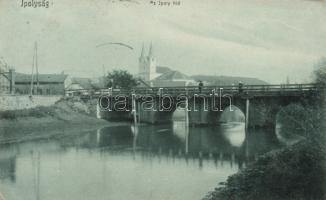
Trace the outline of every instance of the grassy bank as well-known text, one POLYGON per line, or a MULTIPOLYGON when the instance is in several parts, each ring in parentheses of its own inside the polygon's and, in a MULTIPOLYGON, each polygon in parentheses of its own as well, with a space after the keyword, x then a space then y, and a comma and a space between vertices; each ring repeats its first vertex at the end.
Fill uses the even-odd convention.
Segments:
POLYGON ((44 138, 60 134, 67 134, 73 132, 78 132, 85 131, 112 125, 107 121, 101 119, 97 119, 92 107, 76 100, 61 100, 52 106, 46 107, 38 107, 30 109, 4 111, 0 112, 0 143, 16 142, 29 139, 44 138))
POLYGON ((250 165, 245 169, 229 177, 223 187, 217 188, 206 197, 203 199, 208 200, 304 200, 320 200, 325 199, 324 190, 325 192, 325 151, 323 145, 318 142, 314 142, 305 140, 292 146, 276 151, 269 152, 250 165))

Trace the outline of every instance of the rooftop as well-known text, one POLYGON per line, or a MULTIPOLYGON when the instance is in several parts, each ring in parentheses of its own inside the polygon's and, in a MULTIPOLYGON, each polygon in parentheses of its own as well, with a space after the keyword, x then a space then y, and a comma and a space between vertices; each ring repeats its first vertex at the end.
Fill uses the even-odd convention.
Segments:
POLYGON ((164 66, 157 66, 156 69, 156 73, 160 73, 161 74, 165 73, 169 71, 173 71, 168 67, 164 66))
MULTIPOLYGON (((67 75, 65 74, 39 74, 38 76, 38 80, 39 82, 48 83, 63 83, 67 77, 67 75)), ((15 82, 18 83, 27 83, 31 82, 32 76, 31 74, 15 73, 15 82)), ((33 80, 36 81, 37 81, 36 78, 37 78, 35 74, 33 80)))
POLYGON ((165 73, 156 78, 155 80, 192 80, 192 78, 178 71, 169 71, 165 73))

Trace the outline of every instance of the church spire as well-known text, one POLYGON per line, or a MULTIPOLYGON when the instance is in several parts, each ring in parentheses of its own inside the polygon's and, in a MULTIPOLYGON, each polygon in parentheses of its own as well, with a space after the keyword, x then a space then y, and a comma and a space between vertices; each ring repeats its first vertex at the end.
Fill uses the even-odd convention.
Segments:
POLYGON ((144 42, 142 45, 141 55, 140 58, 144 58, 144 53, 145 55, 144 48, 144 42))
POLYGON ((149 52, 148 57, 153 57, 153 52, 152 41, 149 48, 149 52))

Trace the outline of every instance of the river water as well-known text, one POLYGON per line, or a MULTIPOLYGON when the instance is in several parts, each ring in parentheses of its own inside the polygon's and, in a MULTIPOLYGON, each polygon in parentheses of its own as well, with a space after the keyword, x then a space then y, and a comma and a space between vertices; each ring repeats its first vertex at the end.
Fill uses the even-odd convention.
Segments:
POLYGON ((113 126, 72 135, 66 137, 32 141, 21 143, 4 145, 0 146, 0 190, 7 200, 117 200, 121 199, 140 200, 158 199, 171 200, 196 200, 200 199, 217 186, 219 182, 225 181, 229 175, 236 173, 239 169, 244 168, 248 162, 255 160, 261 154, 280 146, 274 133, 266 131, 252 131, 246 136, 243 123, 229 123, 216 127, 188 127, 182 122, 175 122, 171 124, 153 126, 149 125, 140 125, 136 127, 132 125, 113 126))

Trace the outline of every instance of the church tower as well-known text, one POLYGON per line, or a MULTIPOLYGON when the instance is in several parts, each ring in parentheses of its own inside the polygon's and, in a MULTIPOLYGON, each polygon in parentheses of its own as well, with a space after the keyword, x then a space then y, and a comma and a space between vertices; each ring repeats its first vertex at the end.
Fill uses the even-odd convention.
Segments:
POLYGON ((146 57, 145 55, 144 44, 142 47, 141 54, 139 58, 139 76, 142 80, 147 81, 149 81, 153 79, 157 76, 156 69, 156 60, 154 56, 152 43, 151 42, 149 49, 148 55, 146 57))
POLYGON ((145 56, 144 43, 142 46, 141 54, 139 58, 139 65, 138 74, 139 78, 142 78, 140 79, 145 80, 146 69, 145 64, 146 59, 145 56))

